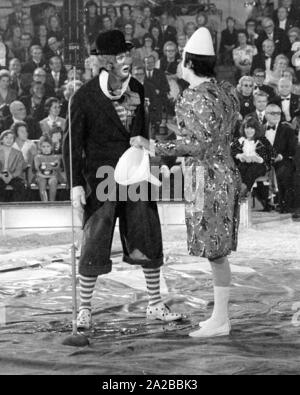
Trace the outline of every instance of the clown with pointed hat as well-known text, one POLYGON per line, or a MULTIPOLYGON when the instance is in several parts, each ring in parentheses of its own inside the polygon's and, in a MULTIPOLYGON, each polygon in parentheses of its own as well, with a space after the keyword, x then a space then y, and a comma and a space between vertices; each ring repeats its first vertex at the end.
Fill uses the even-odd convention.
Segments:
POLYGON ((177 128, 178 140, 170 142, 155 142, 151 144, 140 137, 132 138, 131 145, 138 147, 151 148, 157 155, 185 157, 185 178, 186 218, 188 238, 188 247, 190 255, 208 259, 211 264, 214 283, 214 308, 211 318, 204 322, 200 322, 200 328, 189 335, 194 338, 206 338, 224 336, 229 336, 231 329, 229 314, 229 307, 231 276, 230 266, 228 256, 237 249, 241 183, 240 174, 231 156, 231 145, 239 112, 239 101, 234 88, 228 83, 217 83, 214 70, 216 62, 215 52, 211 35, 207 28, 203 27, 195 32, 186 45, 183 56, 182 69, 183 78, 189 83, 189 87, 179 99, 176 106, 177 128))

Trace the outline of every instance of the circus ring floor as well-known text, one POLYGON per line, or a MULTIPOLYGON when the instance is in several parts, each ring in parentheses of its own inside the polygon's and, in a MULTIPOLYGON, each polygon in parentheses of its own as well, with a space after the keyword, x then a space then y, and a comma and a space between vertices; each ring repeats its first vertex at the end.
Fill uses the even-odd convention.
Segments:
POLYGON ((239 251, 231 256, 233 279, 231 310, 233 330, 229 338, 202 340, 190 339, 187 335, 200 321, 211 314, 213 297, 210 268, 206 261, 187 256, 185 226, 164 228, 166 264, 163 271, 162 289, 165 299, 173 309, 184 313, 188 316, 182 323, 166 325, 146 322, 143 315, 148 302, 141 270, 122 264, 118 235, 114 243, 114 266, 113 273, 99 280, 94 300, 94 327, 89 335, 91 344, 88 348, 76 349, 62 346, 62 342, 71 330, 71 292, 69 247, 70 243, 70 233, 36 235, 12 234, 0 239, 0 309, 2 316, 2 325, 0 329, 0 374, 63 374, 82 375, 86 374, 145 375, 257 374, 300 374, 300 366, 300 224, 289 217, 280 217, 275 214, 267 218, 260 212, 250 229, 241 230, 239 251))

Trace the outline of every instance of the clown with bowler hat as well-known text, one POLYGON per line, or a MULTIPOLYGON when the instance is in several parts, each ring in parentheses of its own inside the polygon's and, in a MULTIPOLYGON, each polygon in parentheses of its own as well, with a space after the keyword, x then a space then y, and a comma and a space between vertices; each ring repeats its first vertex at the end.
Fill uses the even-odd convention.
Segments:
MULTIPOLYGON (((111 251, 113 236, 116 222, 119 218, 119 226, 125 262, 143 267, 149 298, 149 303, 146 314, 148 319, 170 322, 182 319, 181 315, 170 311, 169 307, 163 303, 160 292, 160 272, 164 262, 161 229, 156 202, 140 200, 136 201, 118 198, 120 185, 115 185, 111 195, 117 199, 109 199, 100 192, 101 186, 106 181, 105 168, 115 168, 119 160, 130 147, 130 139, 139 136, 147 139, 148 135, 145 129, 144 93, 142 85, 130 75, 132 62, 131 52, 132 44, 126 42, 123 33, 117 30, 100 33, 96 41, 96 46, 92 54, 97 56, 101 65, 100 74, 78 90, 72 99, 69 123, 71 123, 73 164, 73 179, 72 200, 75 208, 83 213, 83 238, 81 255, 79 265, 81 303, 78 318, 78 328, 87 330, 91 328, 92 320, 92 298, 98 277, 112 271, 111 251)), ((70 178, 69 157, 70 159, 68 126, 64 139, 64 161, 70 178)))

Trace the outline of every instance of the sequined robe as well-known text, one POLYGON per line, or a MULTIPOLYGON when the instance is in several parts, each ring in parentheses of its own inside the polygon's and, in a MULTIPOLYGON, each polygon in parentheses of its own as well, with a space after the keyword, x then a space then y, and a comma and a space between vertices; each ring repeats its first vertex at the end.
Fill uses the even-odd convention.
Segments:
POLYGON ((233 139, 234 128, 239 114, 239 102, 233 87, 228 83, 219 84, 214 80, 204 83, 193 89, 187 89, 178 101, 176 108, 178 127, 178 140, 164 143, 156 143, 156 155, 186 157, 184 173, 185 177, 186 220, 188 235, 188 248, 191 255, 204 257, 213 260, 227 256, 237 249, 239 218, 241 177, 231 155, 230 145, 233 139))

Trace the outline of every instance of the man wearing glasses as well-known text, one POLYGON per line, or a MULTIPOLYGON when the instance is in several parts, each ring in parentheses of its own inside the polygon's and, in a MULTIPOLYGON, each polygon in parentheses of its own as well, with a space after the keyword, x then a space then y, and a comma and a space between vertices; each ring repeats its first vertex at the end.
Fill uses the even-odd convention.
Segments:
POLYGON ((269 18, 265 18, 262 22, 262 27, 264 31, 260 35, 256 42, 256 45, 259 52, 261 52, 264 41, 268 39, 273 41, 275 44, 275 55, 282 54, 288 55, 291 49, 291 44, 289 40, 288 36, 284 30, 275 27, 273 20, 269 18))
MULTIPOLYGON (((112 269, 111 252, 114 229, 118 217, 125 262, 143 267, 149 298, 149 305, 147 309, 147 318, 168 322, 182 319, 181 315, 173 313, 162 301, 160 293, 160 272, 164 262, 161 229, 156 202, 126 199, 122 202, 117 197, 119 186, 113 186, 114 197, 108 199, 99 192, 99 187, 106 177, 107 169, 115 168, 120 158, 130 147, 130 138, 140 136, 148 139, 148 132, 145 127, 144 90, 142 86, 136 79, 131 77, 132 58, 131 54, 132 44, 127 42, 122 32, 115 30, 99 34, 96 42, 97 49, 92 53, 98 57, 101 66, 100 74, 78 90, 72 100, 70 121, 72 127, 73 183, 72 195, 74 207, 84 213, 84 233, 79 267, 81 304, 78 319, 78 328, 90 330, 92 320, 91 303, 98 276, 110 273, 112 269), (103 171, 105 175, 98 175, 103 171)), ((66 131, 63 149, 65 165, 70 181, 69 136, 66 131)))
POLYGON ((261 91, 265 92, 268 96, 270 100, 272 98, 275 96, 275 92, 273 88, 267 85, 265 85, 266 73, 263 69, 256 69, 253 74, 254 82, 254 93, 261 91))
POLYGON ((253 74, 254 70, 258 69, 262 69, 264 71, 269 72, 273 69, 275 61, 276 56, 275 51, 275 46, 273 41, 268 39, 263 42, 262 51, 258 51, 260 52, 255 56, 254 56, 251 69, 251 74, 253 74))
POLYGON ((274 148, 278 156, 274 160, 274 166, 278 183, 279 195, 279 206, 281 214, 292 212, 294 203, 294 184, 293 180, 295 172, 295 168, 294 157, 296 153, 297 142, 294 130, 285 122, 281 122, 282 110, 277 104, 270 104, 266 110, 266 115, 267 123, 265 126, 266 137, 274 148))

